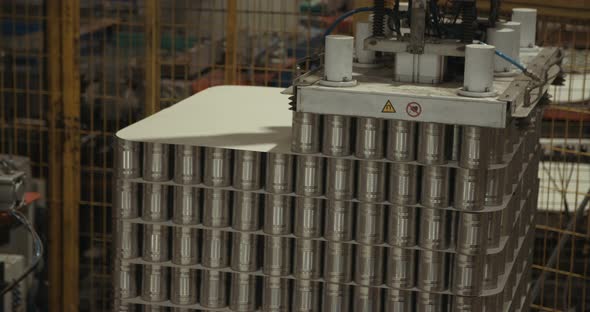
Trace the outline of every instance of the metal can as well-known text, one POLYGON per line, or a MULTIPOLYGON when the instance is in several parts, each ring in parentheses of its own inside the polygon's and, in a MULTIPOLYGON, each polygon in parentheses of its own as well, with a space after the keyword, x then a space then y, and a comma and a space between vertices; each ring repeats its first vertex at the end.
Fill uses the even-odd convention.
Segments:
POLYGON ((476 255, 485 254, 487 250, 488 232, 488 213, 477 214, 465 213, 459 213, 459 221, 457 243, 457 252, 462 254, 471 255, 476 255))
POLYGON ((283 194, 292 192, 293 188, 293 158, 294 156, 286 154, 268 153, 267 158, 266 176, 265 183, 266 191, 270 193, 283 194))
POLYGON ((265 195, 265 201, 264 218, 263 231, 268 234, 275 235, 283 235, 290 234, 292 230, 292 196, 276 195, 265 195))
POLYGON ((483 289, 489 290, 496 289, 498 282, 499 277, 498 270, 498 261, 502 261, 499 256, 499 254, 492 254, 487 256, 484 262, 483 275, 483 289))
POLYGON ((453 296, 453 311, 462 312, 483 311, 483 307, 482 303, 483 299, 480 297, 469 297, 457 296, 453 296))
POLYGON ((245 190, 257 190, 261 188, 261 153, 250 151, 239 150, 235 152, 235 161, 234 170, 233 185, 236 189, 245 190))
POLYGON ((252 272, 258 270, 258 261, 257 257, 258 249, 258 236, 253 234, 237 232, 233 232, 232 237, 231 267, 234 271, 241 272, 252 272))
POLYGON ((391 163, 390 166, 391 170, 390 174, 389 193, 389 201, 392 203, 402 205, 415 205, 418 201, 418 166, 409 164, 391 163))
POLYGON ((230 149, 216 148, 209 147, 205 149, 204 176, 203 181, 205 185, 213 187, 227 187, 231 185, 231 158, 232 154, 230 149))
POLYGON ((387 123, 388 127, 387 132, 386 156, 388 160, 407 162, 416 160, 416 123, 411 121, 395 120, 388 120, 387 123))
POLYGON ((180 265, 194 265, 198 263, 199 248, 198 247, 198 235, 199 231, 195 228, 181 227, 173 227, 172 252, 172 263, 180 265))
POLYGON ((312 156, 297 156, 297 169, 296 192, 298 195, 307 196, 319 196, 323 195, 324 173, 324 158, 312 156))
POLYGON ((299 112, 293 112, 291 150, 296 153, 308 154, 313 153, 318 153, 320 150, 320 115, 311 113, 299 112))
POLYGON ((139 256, 138 241, 139 237, 138 226, 137 224, 127 222, 119 220, 116 220, 116 231, 115 235, 116 239, 116 254, 118 258, 125 259, 131 259, 135 258, 139 256))
POLYGON ((351 200, 354 196, 354 161, 349 159, 335 158, 327 159, 328 168, 327 172, 326 191, 326 197, 335 200, 351 200))
POLYGON ((256 300, 257 296, 256 289, 256 276, 242 273, 238 273, 236 274, 232 274, 231 280, 230 303, 229 307, 232 311, 245 312, 250 312, 256 310, 256 300))
POLYGON ((130 179, 139 178, 141 173, 140 172, 140 143, 121 139, 116 139, 117 143, 116 158, 116 163, 115 167, 117 171, 117 177, 122 178, 130 179))
POLYGON ((221 228, 230 226, 230 214, 229 210, 230 202, 230 192, 226 190, 216 189, 204 189, 203 223, 206 227, 214 227, 221 228))
POLYGON ((325 261, 324 264, 324 270, 323 274, 325 282, 340 283, 349 283, 352 279, 352 261, 353 263, 352 245, 348 243, 332 242, 326 242, 326 249, 324 257, 325 261))
POLYGON ((181 184, 197 184, 201 183, 201 151, 200 147, 187 145, 175 145, 174 179, 175 182, 181 184))
POLYGON ((502 234, 501 233, 501 217, 502 211, 495 211, 488 214, 489 218, 488 220, 489 224, 488 229, 488 240, 487 244, 488 248, 499 248, 502 234))
POLYGON ((177 224, 186 225, 194 225, 200 223, 200 215, 201 205, 200 201, 201 197, 201 189, 189 186, 174 186, 174 193, 173 212, 172 221, 177 224))
POLYGON ((353 203, 346 201, 336 201, 328 200, 327 203, 326 210, 324 234, 324 238, 330 241, 348 241, 352 239, 352 228, 354 211, 353 210, 353 203))
POLYGON ((229 264, 228 258, 229 254, 229 249, 228 232, 217 230, 204 230, 203 235, 201 263, 206 268, 218 269, 227 267, 229 264))
POLYGON ((382 204, 359 203, 357 213, 356 240, 358 243, 374 245, 383 243, 383 231, 385 215, 384 217, 384 208, 382 204))
POLYGON ((168 191, 169 187, 167 185, 157 184, 143 184, 143 198, 142 215, 142 219, 146 221, 160 222, 167 221, 169 217, 168 208, 168 191))
POLYGON ((115 261, 114 286, 114 297, 124 299, 135 298, 137 295, 137 281, 136 266, 132 264, 128 263, 121 263, 119 259, 115 261))
POLYGON ((288 276, 291 272, 292 238, 271 236, 264 236, 264 251, 262 272, 266 275, 275 276, 288 276))
POLYGON ((143 227, 143 260, 150 262, 163 262, 168 260, 169 248, 168 249, 169 239, 168 231, 169 233, 169 227, 163 225, 157 224, 145 224, 143 227))
POLYGON ((142 291, 141 296, 143 300, 150 302, 160 302, 168 300, 168 268, 158 265, 145 265, 143 268, 142 287, 142 291))
POLYGON ((482 256, 474 256, 459 254, 455 255, 455 263, 453 271, 453 282, 452 293, 464 296, 479 296, 482 288, 483 280, 483 269, 484 265, 482 256))
POLYGON ((172 275, 171 288, 170 301, 175 304, 182 305, 189 305, 196 304, 197 300, 197 271, 187 268, 182 268, 176 267, 172 269, 172 275))
POLYGON ((295 200, 296 205, 295 210, 295 218, 294 235, 298 237, 309 238, 316 238, 321 236, 322 232, 321 224, 323 213, 323 200, 314 198, 304 197, 297 197, 295 200))
POLYGON ((115 218, 128 219, 138 218, 139 202, 138 184, 126 181, 121 180, 117 180, 116 185, 116 189, 114 197, 114 205, 116 214, 115 218))
POLYGON ((410 312, 414 311, 413 308, 413 292, 411 291, 388 288, 386 291, 385 308, 385 312, 410 312))
POLYGON ((389 209, 389 216, 387 224, 388 230, 387 241, 390 245, 402 247, 410 247, 416 245, 417 218, 417 214, 416 212, 419 208, 395 204, 388 207, 389 209))
POLYGON ((321 277, 321 243, 320 241, 305 239, 296 239, 295 255, 293 273, 293 277, 300 279, 317 279, 321 277))
POLYGON ((346 285, 331 283, 325 283, 323 291, 323 302, 321 311, 330 312, 346 312, 350 310, 350 287, 346 285))
POLYGON ((452 143, 451 145, 452 147, 450 158, 450 160, 458 162, 460 157, 461 152, 462 130, 462 126, 458 125, 452 125, 452 133, 450 136, 452 143))
POLYGON ((357 284, 365 286, 377 286, 383 283, 383 247, 361 245, 357 245, 356 252, 356 268, 354 271, 354 280, 357 284))
POLYGON ((376 161, 358 161, 359 168, 358 179, 357 199, 362 202, 381 202, 385 200, 385 183, 386 167, 385 163, 376 161))
POLYGON ((158 182, 169 180, 169 145, 158 143, 144 143, 144 150, 143 157, 144 155, 143 168, 143 179, 147 181, 158 182))
POLYGON ((392 248, 387 248, 388 252, 387 260, 386 283, 389 287, 403 289, 415 287, 415 272, 416 250, 400 248, 398 247, 390 247, 392 248))
POLYGON ((419 130, 418 151, 417 160, 418 162, 426 165, 441 165, 446 164, 446 141, 446 127, 444 124, 434 123, 419 123, 419 130))
POLYGON ((320 287, 319 283, 307 280, 300 280, 296 279, 294 283, 293 301, 292 312, 311 312, 320 311, 320 303, 321 299, 320 294, 320 287))
POLYGON ((481 127, 467 126, 463 126, 462 132, 461 153, 459 159, 459 167, 467 169, 487 169, 490 155, 490 140, 489 129, 481 127))
POLYGON ((492 146, 489 149, 489 164, 500 164, 504 162, 504 155, 506 143, 505 144, 506 136, 506 130, 499 128, 493 128, 495 129, 490 129, 490 133, 492 146))
POLYGON ((384 155, 383 151, 384 143, 384 120, 375 118, 365 117, 358 117, 356 120, 356 133, 355 156, 362 159, 368 159, 373 160, 378 159, 382 159, 384 155))
POLYGON ((276 277, 264 277, 263 282, 262 309, 262 311, 269 312, 289 312, 289 304, 290 292, 289 281, 290 280, 276 277))
POLYGON ((447 289, 447 264, 448 260, 446 254, 442 252, 423 250, 420 253, 418 260, 419 265, 418 270, 418 288, 422 290, 430 292, 434 291, 439 292, 447 289))
POLYGON ((211 308, 215 309, 219 308, 223 308, 227 306, 227 273, 217 271, 203 270, 200 281, 201 281, 199 304, 206 308, 211 308))
POLYGON ((351 154, 351 117, 334 115, 323 115, 323 121, 324 127, 322 145, 322 153, 325 155, 337 157, 347 156, 351 154))
POLYGON ((486 186, 485 170, 477 170, 457 168, 455 181, 454 204, 454 208, 461 210, 478 211, 483 209, 485 200, 486 186))
POLYGON ((421 204, 428 208, 447 208, 449 205, 449 193, 450 169, 446 167, 431 166, 423 167, 421 198, 421 204))
POLYGON ((416 312, 439 312, 448 311, 445 305, 445 302, 442 294, 432 293, 428 293, 420 292, 417 294, 416 305, 416 312))
POLYGON ((419 243, 420 247, 431 250, 440 250, 448 248, 449 239, 448 227, 450 212, 445 210, 424 208, 422 208, 420 216, 420 230, 419 243))
POLYGON ((260 199, 261 195, 253 192, 235 192, 233 200, 233 209, 232 228, 239 231, 257 231, 260 227, 260 199))
POLYGON ((381 298, 382 289, 378 288, 357 286, 359 287, 354 287, 353 306, 353 311, 358 312, 366 312, 381 311, 381 306, 382 296, 381 298))
POLYGON ((487 206, 499 206, 503 204, 505 183, 505 168, 500 168, 498 169, 492 169, 487 171, 486 176, 486 181, 485 204, 487 206))

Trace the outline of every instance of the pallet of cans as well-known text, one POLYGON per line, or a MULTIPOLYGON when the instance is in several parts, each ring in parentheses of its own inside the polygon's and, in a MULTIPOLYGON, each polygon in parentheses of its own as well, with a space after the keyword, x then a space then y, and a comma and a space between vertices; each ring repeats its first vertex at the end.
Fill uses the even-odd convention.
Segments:
POLYGON ((497 129, 369 118, 293 113, 291 152, 282 154, 208 147, 118 140, 116 157, 117 175, 114 199, 116 253, 114 264, 115 307, 117 311, 414 311, 525 311, 529 292, 534 220, 538 192, 539 134, 541 110, 537 109, 527 118, 513 121, 507 128, 497 129))

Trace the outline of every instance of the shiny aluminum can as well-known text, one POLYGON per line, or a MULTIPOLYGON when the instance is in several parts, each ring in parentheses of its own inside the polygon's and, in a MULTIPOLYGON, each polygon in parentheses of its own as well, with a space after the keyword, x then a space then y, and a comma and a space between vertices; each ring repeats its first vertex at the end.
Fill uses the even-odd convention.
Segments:
POLYGON ((381 311, 381 305, 382 297, 381 295, 384 290, 379 288, 357 286, 359 287, 354 287, 353 304, 353 311, 358 312, 366 312, 381 311))
POLYGON ((288 279, 281 278, 275 277, 264 277, 263 282, 262 309, 262 311, 269 312, 288 312, 289 310, 290 289, 289 284, 290 284, 288 279))
POLYGON ((267 192, 277 194, 283 194, 292 192, 293 188, 293 159, 295 156, 286 154, 268 153, 267 158, 266 172, 265 187, 267 192))
POLYGON ((324 158, 313 156, 297 156, 297 168, 296 193, 303 196, 319 196, 323 195, 324 187, 324 158))
POLYGON ((443 291, 447 289, 447 264, 448 260, 446 254, 442 252, 423 250, 421 250, 418 259, 418 288, 429 292, 436 291, 443 291))
POLYGON ((501 233, 501 217, 502 211, 495 211, 488 214, 488 240, 487 244, 488 248, 499 248, 502 234, 501 233))
POLYGON ((345 312, 350 311, 350 287, 346 285, 330 283, 325 283, 323 291, 323 300, 322 307, 321 311, 328 312, 345 312))
POLYGON ((467 169, 487 169, 490 155, 490 140, 489 129, 481 127, 468 126, 464 126, 462 130, 461 153, 459 159, 459 167, 467 169))
POLYGON ((362 202, 381 202, 385 200, 385 187, 386 165, 384 162, 372 161, 359 161, 358 164, 359 167, 357 193, 357 199, 362 202))
POLYGON ((121 180, 117 180, 114 198, 114 205, 116 214, 115 218, 128 219, 133 219, 138 217, 139 213, 139 198, 138 185, 139 184, 121 180))
POLYGON ((386 276, 386 283, 389 287, 401 289, 411 288, 415 286, 415 274, 416 250, 399 248, 400 247, 392 247, 387 249, 386 276))
POLYGON ((359 203, 357 211, 357 219, 355 240, 359 243, 373 245, 383 243, 383 236, 385 216, 384 215, 384 206, 380 204, 363 203, 359 203))
POLYGON ((199 303, 202 307, 215 309, 227 307, 227 273, 217 271, 203 270, 200 279, 201 283, 200 290, 199 303))
POLYGON ((308 154, 313 153, 318 153, 320 150, 320 133, 321 131, 320 118, 319 114, 301 112, 293 112, 291 150, 296 153, 308 154))
POLYGON ((505 168, 499 168, 497 169, 492 169, 487 171, 486 176, 485 206, 499 206, 503 204, 505 183, 505 175, 506 171, 505 168))
POLYGON ((228 267, 229 263, 229 233, 224 231, 216 230, 203 230, 202 252, 201 261, 203 267, 215 269, 228 267))
POLYGON ((420 216, 420 228, 419 243, 420 247, 431 250, 440 250, 448 248, 449 240, 449 221, 450 211, 437 209, 422 208, 420 216))
POLYGON ((287 237, 265 236, 264 239, 264 251, 262 271, 265 275, 274 276, 286 276, 291 273, 292 249, 292 239, 287 237))
POLYGON ((298 237, 309 238, 316 238, 322 236, 322 226, 323 206, 324 200, 315 198, 303 197, 297 197, 295 200, 295 216, 294 235, 298 237))
POLYGON ((146 221, 161 222, 167 221, 169 217, 168 206, 168 194, 169 188, 167 185, 157 184, 151 184, 143 184, 143 198, 142 215, 142 219, 146 221))
POLYGON ((447 208, 450 202, 449 197, 450 185, 450 169, 446 167, 431 166, 423 167, 421 197, 421 204, 428 208, 447 208))
POLYGON ((316 240, 300 239, 296 239, 294 261, 293 276, 298 279, 317 279, 321 277, 322 256, 321 251, 321 242, 316 240))
POLYGON ((483 209, 485 200, 486 186, 485 170, 478 170, 458 168, 456 170, 454 198, 454 208, 461 210, 478 211, 483 209))
POLYGON ((232 235, 232 247, 230 261, 231 259, 231 267, 234 271, 241 272, 252 272, 258 270, 258 236, 253 234, 237 232, 233 232, 232 235))
POLYGON ((413 298, 413 292, 411 291, 388 288, 386 289, 385 308, 385 312, 413 312, 414 301, 413 298))
POLYGON ((506 146, 505 142, 506 138, 505 136, 506 130, 499 128, 490 129, 491 142, 491 146, 489 149, 489 164, 501 164, 504 162, 505 146, 506 146))
POLYGON ((446 127, 444 124, 434 123, 420 123, 419 126, 418 152, 417 157, 417 162, 427 165, 441 165, 446 164, 447 160, 446 159, 446 127))
POLYGON ((117 139, 116 162, 115 168, 117 171, 117 177, 122 178, 126 178, 130 179, 139 178, 141 174, 140 169, 141 166, 140 162, 140 158, 141 150, 140 143, 121 139, 117 139))
POLYGON ((324 127, 322 145, 322 153, 325 155, 337 157, 347 156, 351 154, 351 128, 352 130, 351 121, 351 117, 334 115, 323 115, 323 121, 324 127))
POLYGON ((325 282, 340 283, 349 283, 352 279, 353 245, 348 243, 332 242, 327 242, 324 257, 324 270, 323 274, 325 282))
POLYGON ((355 172, 354 161, 349 159, 335 158, 328 158, 327 161, 326 197, 335 200, 349 200, 353 198, 354 194, 354 174, 355 172))
POLYGON ((320 285, 318 282, 314 282, 307 280, 300 280, 296 279, 294 282, 293 300, 292 307, 291 311, 296 312, 311 312, 320 311, 320 304, 321 300, 320 293, 320 285))
POLYGON ((390 166, 389 201, 392 203, 402 205, 413 205, 417 203, 418 199, 418 166, 409 164, 391 163, 390 166))
POLYGON ((172 263, 179 265, 194 265, 198 263, 199 255, 199 230, 195 228, 181 227, 173 227, 172 252, 172 263))
POLYGON ((231 185, 231 161, 232 151, 228 149, 208 147, 209 148, 205 148, 204 175, 203 181, 205 185, 215 187, 227 187, 231 185))
POLYGON ((118 258, 125 259, 131 259, 135 258, 139 256, 139 252, 138 243, 139 237, 138 224, 131 223, 119 220, 116 220, 116 254, 118 258))
POLYGON ((156 224, 144 224, 143 227, 143 254, 142 258, 146 261, 151 262, 163 262, 168 260, 168 256, 169 250, 168 246, 169 242, 169 237, 168 233, 169 231, 169 227, 164 225, 156 224))
POLYGON ((356 120, 356 133, 355 156, 362 159, 368 159, 373 160, 378 159, 382 159, 384 155, 383 151, 384 143, 384 120, 375 118, 365 117, 358 117, 356 120))
POLYGON ((231 279, 230 304, 229 306, 232 311, 247 312, 256 311, 256 303, 257 293, 256 276, 242 273, 238 273, 236 274, 232 274, 231 279))
POLYGON ((250 151, 239 150, 235 152, 234 162, 235 161, 233 173, 234 173, 233 180, 233 185, 236 189, 245 190, 257 190, 261 188, 261 153, 250 151))
POLYGON ((200 223, 201 197, 201 189, 189 186, 175 186, 173 192, 174 192, 173 211, 172 221, 177 224, 186 225, 194 225, 200 223))
POLYGON ((354 271, 354 280, 357 284, 365 286, 377 286, 383 283, 383 247, 360 245, 356 245, 356 267, 354 271))
POLYGON ((214 227, 221 228, 230 226, 230 192, 226 190, 216 189, 204 189, 204 194, 203 217, 202 224, 208 227, 214 227))
POLYGON ((268 234, 275 235, 283 235, 290 234, 292 230, 292 196, 276 195, 265 195, 265 201, 264 218, 263 231, 268 234))
POLYGON ((406 162, 415 160, 416 156, 416 123, 411 121, 393 120, 387 120, 387 135, 386 154, 386 158, 390 160, 406 162))
POLYGON ((453 312, 466 312, 479 311, 483 311, 483 307, 482 303, 483 299, 480 297, 471 297, 453 296, 453 312))
POLYGON ((400 205, 395 205, 388 206, 389 209, 387 227, 388 234, 387 235, 387 243, 393 246, 406 247, 416 246, 416 240, 417 223, 417 212, 420 208, 400 205))
POLYGON ((233 209, 232 228, 239 231, 257 231, 260 227, 260 199, 262 195, 251 192, 235 192, 233 195, 233 209))
POLYGON ((330 241, 348 241, 352 239, 352 228, 354 212, 353 203, 346 201, 336 201, 328 200, 326 208, 324 232, 324 238, 330 241))
POLYGON ((143 179, 147 181, 158 182, 169 180, 169 145, 158 143, 144 143, 143 164, 143 179))
POLYGON ((458 253, 469 255, 478 255, 485 254, 487 250, 489 216, 487 213, 476 214, 466 213, 460 213, 459 218, 457 240, 457 244, 456 248, 458 253))
POLYGON ((143 265, 142 287, 141 296, 143 300, 150 302, 160 302, 168 300, 168 268, 158 265, 143 265))
POLYGON ((495 289, 498 285, 499 274, 498 271, 498 265, 499 267, 498 261, 504 261, 500 259, 500 254, 490 254, 492 255, 487 255, 485 261, 483 271, 483 289, 490 290, 495 289))
POLYGON ((181 184, 197 184, 201 183, 201 151, 200 147, 187 145, 175 145, 174 177, 174 182, 181 184))
POLYGON ((419 292, 416 296, 416 312, 439 312, 448 311, 444 303, 443 295, 435 293, 429 293, 419 292))
POLYGON ((189 305, 196 304, 197 300, 197 271, 189 268, 184 268, 174 267, 172 269, 171 292, 170 297, 170 301, 175 304, 182 305, 189 305))
POLYGON ((482 256, 473 256, 457 254, 454 261, 452 291, 455 294, 466 296, 479 296, 481 291, 483 282, 483 270, 484 264, 482 256))
POLYGON ((116 268, 114 274, 114 297, 124 299, 135 298, 137 295, 137 268, 134 264, 126 263, 120 263, 120 260, 115 260, 115 266, 116 268))

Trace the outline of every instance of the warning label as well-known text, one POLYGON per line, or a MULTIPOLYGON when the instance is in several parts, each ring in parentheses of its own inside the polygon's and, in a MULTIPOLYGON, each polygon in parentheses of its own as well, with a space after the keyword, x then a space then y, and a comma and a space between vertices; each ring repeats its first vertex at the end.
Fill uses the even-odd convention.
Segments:
POLYGON ((382 110, 382 113, 396 113, 396 111, 391 102, 391 101, 388 100, 386 104, 384 106, 382 110))

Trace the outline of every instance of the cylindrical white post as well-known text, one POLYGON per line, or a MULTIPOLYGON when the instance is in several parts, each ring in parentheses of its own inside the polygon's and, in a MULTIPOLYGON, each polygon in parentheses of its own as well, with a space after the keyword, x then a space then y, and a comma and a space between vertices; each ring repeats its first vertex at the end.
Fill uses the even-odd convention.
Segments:
POLYGON ((520 47, 525 48, 531 48, 535 47, 536 36, 537 16, 537 10, 529 8, 514 8, 512 12, 512 21, 519 22, 521 23, 521 34, 520 47))
POLYGON ((464 84, 463 88, 460 92, 461 95, 475 97, 484 97, 494 95, 493 84, 494 56, 495 50, 494 46, 479 44, 470 44, 466 46, 465 59, 464 84))
POLYGON ((357 22, 356 27, 355 44, 355 48, 356 60, 358 64, 374 64, 375 60, 375 51, 365 50, 364 45, 364 40, 372 36, 372 28, 371 23, 367 22, 357 22))
POLYGON ((514 53, 515 59, 516 61, 520 61, 520 51, 521 31, 521 26, 520 22, 510 21, 501 24, 502 28, 506 28, 514 30, 515 34, 515 44, 513 45, 515 50, 514 53))
POLYGON ((325 70, 324 79, 321 83, 328 86, 348 86, 356 84, 352 77, 353 55, 354 37, 341 35, 330 35, 326 37, 325 48, 325 70))
MULTIPOLYGON (((495 46, 497 50, 498 50, 513 59, 515 59, 515 55, 516 46, 518 49, 518 43, 516 40, 516 34, 514 30, 507 28, 487 28, 487 39, 488 44, 495 46)), ((498 56, 495 56, 494 61, 494 72, 499 73, 512 72, 512 66, 510 63, 498 56)))

